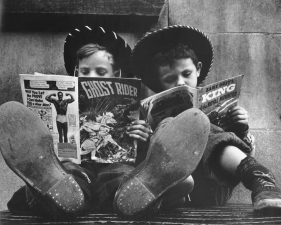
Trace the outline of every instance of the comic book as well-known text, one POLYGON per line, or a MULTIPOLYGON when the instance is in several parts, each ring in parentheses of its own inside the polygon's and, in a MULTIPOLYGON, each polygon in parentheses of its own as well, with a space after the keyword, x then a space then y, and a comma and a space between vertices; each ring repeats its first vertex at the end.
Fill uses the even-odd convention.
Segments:
POLYGON ((209 118, 211 123, 220 126, 225 123, 226 113, 229 108, 237 105, 240 93, 243 77, 245 75, 240 75, 217 82, 211 84, 203 87, 193 88, 185 85, 176 87, 151 96, 143 100, 141 104, 143 105, 142 110, 153 130, 157 127, 158 123, 167 117, 174 117, 185 110, 194 107, 198 108, 204 112, 209 118))
POLYGON ((46 75, 35 73, 34 75, 20 74, 20 80, 23 99, 23 103, 45 122, 53 137, 54 145, 54 150, 59 159, 68 159, 76 163, 80 164, 82 160, 93 160, 99 163, 130 162, 134 162, 136 158, 137 143, 127 135, 126 128, 135 120, 139 118, 141 80, 132 78, 90 78, 74 77, 62 75, 46 75))

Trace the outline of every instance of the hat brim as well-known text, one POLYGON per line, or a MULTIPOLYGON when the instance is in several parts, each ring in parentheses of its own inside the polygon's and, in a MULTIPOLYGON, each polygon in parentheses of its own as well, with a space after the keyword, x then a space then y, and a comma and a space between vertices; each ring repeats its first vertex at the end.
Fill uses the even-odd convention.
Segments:
POLYGON ((192 27, 181 25, 175 25, 158 30, 146 35, 138 42, 133 50, 132 54, 131 59, 132 70, 135 76, 142 79, 142 82, 149 88, 153 91, 157 92, 161 91, 157 79, 156 75, 151 71, 150 63, 155 55, 163 50, 165 47, 174 43, 181 43, 188 46, 189 48, 193 50, 198 59, 202 63, 202 67, 198 81, 198 85, 204 81, 208 75, 212 65, 213 59, 213 47, 210 40, 204 33, 197 29, 192 27))
POLYGON ((77 63, 77 51, 83 46, 90 43, 97 44, 106 48, 113 56, 115 61, 119 66, 122 72, 122 77, 131 77, 132 75, 130 65, 130 61, 131 49, 129 45, 119 35, 112 31, 108 31, 101 27, 95 27, 83 26, 85 27, 78 28, 74 30, 68 34, 65 40, 64 49, 64 58, 65 66, 66 70, 69 75, 74 75, 75 67, 77 63))

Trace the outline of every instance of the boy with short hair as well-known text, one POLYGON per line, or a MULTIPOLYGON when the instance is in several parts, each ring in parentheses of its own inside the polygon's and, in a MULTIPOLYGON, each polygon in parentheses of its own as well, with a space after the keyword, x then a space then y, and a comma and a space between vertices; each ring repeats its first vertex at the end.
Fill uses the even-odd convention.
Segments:
MULTIPOLYGON (((117 188, 119 182, 106 182, 113 177, 103 179, 103 175, 108 172, 101 173, 105 168, 116 173, 115 178, 119 177, 123 173, 130 171, 132 167, 125 165, 118 166, 107 164, 100 164, 89 161, 83 161, 81 165, 77 165, 69 161, 60 162, 54 153, 52 142, 52 137, 43 121, 28 109, 19 103, 13 102, 4 103, 0 108, 1 120, 0 132, 1 136, 0 144, 2 154, 7 164, 27 185, 19 189, 8 203, 8 209, 12 212, 16 213, 33 212, 45 216, 53 216, 72 215, 72 214, 95 210, 98 206, 100 202, 98 198, 106 195, 106 191, 117 188)), ((67 36, 64 47, 64 54, 65 66, 68 74, 72 76, 97 77, 120 77, 122 72, 122 77, 131 77, 129 62, 131 50, 128 44, 114 32, 105 30, 101 27, 92 27, 86 26, 74 30, 67 36)), ((149 132, 148 125, 143 121, 136 125, 132 124, 131 129, 127 134, 133 138, 145 140, 149 137, 149 132)))
MULTIPOLYGON (((281 212, 281 192, 275 185, 275 179, 272 172, 258 162, 252 157, 254 148, 252 136, 248 132, 248 115, 245 109, 235 106, 228 113, 228 122, 222 125, 224 130, 212 124, 202 159, 198 166, 190 171, 184 170, 196 159, 186 158, 185 165, 177 154, 178 153, 185 157, 185 152, 181 149, 187 149, 190 144, 195 150, 196 148, 188 137, 193 134, 204 120, 204 116, 200 115, 201 119, 196 123, 191 124, 191 116, 186 113, 195 109, 190 109, 173 118, 169 117, 160 122, 151 138, 152 146, 156 138, 163 136, 167 137, 151 149, 145 161, 123 179, 115 197, 114 205, 116 211, 123 215, 134 216, 145 214, 159 206, 167 192, 171 191, 175 184, 179 184, 191 174, 194 180, 195 188, 190 194, 192 203, 202 205, 224 205, 230 197, 233 189, 241 181, 247 189, 252 190, 252 199, 255 212, 281 212), (153 162, 155 151, 159 158, 158 164, 153 162), (192 129, 181 132, 176 132, 177 129, 181 130, 192 125, 192 129), (174 134, 170 136, 165 135, 169 129, 174 130, 174 134), (149 168, 154 163, 154 170, 149 168)), ((205 34, 195 28, 184 26, 171 26, 151 33, 142 38, 135 47, 132 54, 132 66, 134 74, 142 80, 144 84, 156 93, 181 85, 188 85, 194 88, 205 80, 211 67, 213 58, 213 50, 211 42, 205 34)), ((148 111, 149 103, 144 107, 148 111)), ((205 131, 209 130, 205 126, 205 131)), ((191 180, 190 185, 194 185, 191 180)))

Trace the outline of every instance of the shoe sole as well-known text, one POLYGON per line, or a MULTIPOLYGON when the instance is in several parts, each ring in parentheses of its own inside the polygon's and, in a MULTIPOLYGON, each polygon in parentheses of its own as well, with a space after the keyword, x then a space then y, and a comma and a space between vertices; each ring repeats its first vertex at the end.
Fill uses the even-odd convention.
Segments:
POLYGON ((72 176, 65 171, 61 165, 54 152, 52 135, 50 133, 45 123, 33 112, 22 104, 15 102, 8 102, 0 106, 0 148, 4 159, 10 169, 29 185, 35 189, 44 196, 45 195, 60 209, 65 212, 75 212, 82 209, 84 202, 84 196, 82 191, 72 176))
POLYGON ((254 204, 254 211, 255 213, 259 213, 269 215, 274 215, 279 214, 280 216, 281 210, 281 199, 263 199, 265 200, 261 200, 256 204, 254 204))
POLYGON ((179 115, 170 122, 174 126, 167 125, 162 129, 161 134, 156 133, 157 137, 155 137, 150 145, 150 150, 146 159, 145 162, 138 166, 133 172, 123 179, 123 183, 121 183, 115 197, 114 206, 116 212, 124 216, 133 216, 142 215, 146 209, 156 204, 158 199, 169 189, 187 178, 196 168, 202 156, 207 143, 210 126, 208 118, 199 109, 192 109, 184 112, 179 115), (184 142, 182 142, 182 138, 183 134, 187 136, 184 142), (186 123, 182 124, 184 120, 186 123), (143 167, 142 170, 138 168, 143 167), (138 172, 134 174, 138 169, 138 172), (128 180, 124 182, 127 178, 128 180))

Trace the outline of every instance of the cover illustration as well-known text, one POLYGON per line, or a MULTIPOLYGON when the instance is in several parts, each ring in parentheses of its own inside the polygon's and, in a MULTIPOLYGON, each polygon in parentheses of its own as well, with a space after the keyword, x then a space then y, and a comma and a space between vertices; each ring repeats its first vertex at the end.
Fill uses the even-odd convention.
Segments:
POLYGON ((127 135, 126 131, 128 126, 135 120, 139 119, 140 93, 140 80, 136 79, 110 78, 79 78, 78 86, 79 92, 79 112, 80 136, 81 156, 82 160, 88 160, 90 159, 102 163, 127 162, 134 162, 136 157, 136 150, 137 146, 135 141, 127 135))

